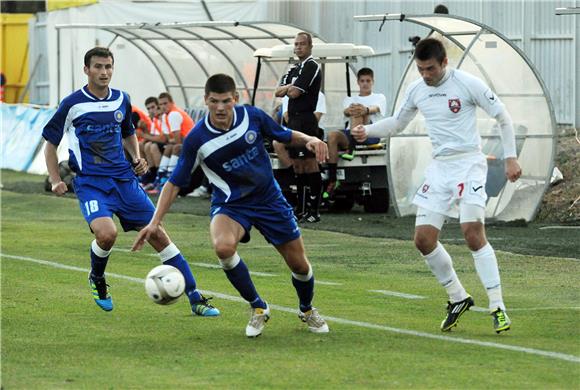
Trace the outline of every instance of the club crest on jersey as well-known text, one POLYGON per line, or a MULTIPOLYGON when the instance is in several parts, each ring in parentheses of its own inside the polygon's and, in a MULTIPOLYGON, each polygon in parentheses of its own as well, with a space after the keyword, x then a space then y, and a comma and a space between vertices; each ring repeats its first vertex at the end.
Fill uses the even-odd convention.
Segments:
POLYGON ((120 123, 123 119, 123 115, 122 111, 118 110, 117 109, 114 113, 114 117, 116 121, 120 123))
POLYGON ((252 144, 256 141, 257 137, 257 133, 255 131, 251 130, 250 130, 246 132, 245 136, 244 136, 246 141, 248 144, 252 144))
POLYGON ((460 111, 461 107, 461 103, 459 98, 454 98, 456 99, 449 99, 448 102, 449 109, 454 113, 458 113, 460 111))

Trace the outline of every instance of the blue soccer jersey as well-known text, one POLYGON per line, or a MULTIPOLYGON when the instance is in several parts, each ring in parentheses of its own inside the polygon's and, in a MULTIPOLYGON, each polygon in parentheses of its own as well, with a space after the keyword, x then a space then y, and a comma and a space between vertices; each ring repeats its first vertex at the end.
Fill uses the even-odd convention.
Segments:
POLYGON ((212 205, 231 204, 242 200, 246 204, 262 204, 278 197, 281 192, 278 184, 274 178, 269 156, 263 145, 264 136, 285 143, 290 142, 292 135, 291 131, 279 125, 263 111, 251 106, 235 106, 232 126, 227 132, 211 126, 208 113, 192 130, 184 140, 182 152, 177 165, 170 179, 172 183, 180 187, 186 187, 190 180, 191 172, 200 165, 213 187, 212 205))
POLYGON ((131 120, 131 105, 129 97, 125 92, 109 88, 109 94, 105 99, 100 99, 91 94, 86 86, 71 94, 62 101, 57 111, 44 128, 42 135, 49 142, 55 145, 59 145, 64 134, 67 133, 69 144, 69 164, 72 170, 78 174, 90 176, 104 176, 112 178, 124 179, 134 177, 131 165, 125 158, 122 139, 135 133, 131 120))

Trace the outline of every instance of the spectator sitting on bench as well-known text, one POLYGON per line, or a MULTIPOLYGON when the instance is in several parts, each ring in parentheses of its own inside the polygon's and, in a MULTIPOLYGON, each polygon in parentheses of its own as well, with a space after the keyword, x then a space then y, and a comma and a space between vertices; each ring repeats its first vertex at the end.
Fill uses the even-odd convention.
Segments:
MULTIPOLYGON (((327 142, 329 151, 328 169, 329 181, 326 190, 323 194, 323 199, 327 199, 332 197, 335 189, 340 185, 337 179, 337 165, 339 154, 339 150, 348 150, 339 156, 345 160, 352 160, 354 157, 354 147, 357 143, 352 137, 350 133, 350 129, 360 124, 369 124, 380 120, 386 114, 386 99, 383 94, 373 93, 374 77, 374 73, 372 69, 368 68, 361 68, 357 74, 357 83, 360 90, 357 96, 348 96, 343 100, 344 115, 349 119, 346 130, 330 131, 327 142)), ((374 144, 379 143, 380 139, 376 138, 370 138, 363 144, 374 144)))

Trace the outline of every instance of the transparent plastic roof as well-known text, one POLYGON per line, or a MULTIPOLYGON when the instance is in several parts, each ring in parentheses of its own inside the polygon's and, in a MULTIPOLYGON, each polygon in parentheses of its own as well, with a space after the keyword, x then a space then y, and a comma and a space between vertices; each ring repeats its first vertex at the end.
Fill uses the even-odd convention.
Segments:
MULTIPOLYGON (((556 124, 552 106, 547 90, 533 65, 523 52, 502 35, 488 26, 468 19, 445 15, 367 15, 354 18, 363 21, 394 20, 419 24, 430 30, 430 36, 442 40, 446 48, 450 67, 464 70, 480 78, 490 86, 506 106, 513 119, 518 157, 523 173, 522 177, 515 183, 506 182, 502 147, 497 122, 479 108, 477 112, 478 127, 482 138, 482 150, 488 157, 488 174, 486 190, 488 194, 486 217, 501 220, 525 219, 529 221, 534 218, 552 174, 556 144, 556 124)), ((425 169, 430 160, 431 146, 424 124, 424 119, 419 113, 403 132, 390 138, 388 166, 391 196, 398 215, 411 215, 416 211, 412 203, 413 196, 422 182, 425 169)), ((401 81, 394 108, 398 107, 409 84, 420 77, 412 59, 401 81)))
MULTIPOLYGON (((256 67, 256 61, 253 56, 254 51, 260 48, 292 43, 297 32, 304 30, 294 26, 270 22, 205 21, 203 22, 156 24, 139 23, 125 24, 78 24, 56 25, 59 31, 65 29, 95 29, 113 34, 113 39, 107 46, 119 41, 128 42, 136 51, 136 64, 141 67, 140 74, 152 69, 156 74, 155 79, 160 78, 163 89, 171 93, 175 101, 180 105, 187 107, 203 107, 203 88, 206 80, 210 75, 220 72, 226 73, 233 76, 239 89, 242 103, 249 103, 256 67)), ((313 42, 324 42, 313 34, 313 42)), ((257 101, 258 105, 266 106, 265 102, 257 101)), ((131 84, 139 83, 136 75, 136 81, 131 84)), ((130 81, 123 80, 126 84, 130 81)))

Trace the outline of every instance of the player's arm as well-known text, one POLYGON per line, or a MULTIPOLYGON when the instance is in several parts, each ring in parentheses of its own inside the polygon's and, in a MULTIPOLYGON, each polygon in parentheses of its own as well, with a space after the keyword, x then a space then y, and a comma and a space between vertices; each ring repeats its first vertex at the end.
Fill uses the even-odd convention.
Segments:
POLYGON ((417 112, 417 108, 413 102, 412 97, 412 91, 411 87, 407 91, 401 105, 395 115, 381 120, 375 123, 368 125, 359 125, 351 129, 351 135, 359 142, 365 142, 369 137, 386 138, 404 130, 405 128, 415 116, 417 112))
POLYGON ((275 95, 277 97, 283 97, 287 95, 288 91, 288 89, 292 86, 290 85, 283 85, 276 88, 275 95))
POLYGON ((278 97, 282 97, 286 96, 289 88, 290 88, 291 84, 289 81, 289 75, 292 69, 289 69, 287 73, 283 76, 280 82, 280 85, 276 88, 275 92, 275 96, 278 97))
POLYGON ((290 146, 303 146, 310 151, 316 155, 316 160, 321 163, 327 161, 329 157, 327 144, 318 138, 316 137, 309 136, 304 133, 297 131, 292 130, 291 139, 289 143, 290 146))
POLYGON ((497 120, 500 130, 500 135, 504 152, 503 156, 505 159, 505 172, 506 176, 511 182, 515 182, 520 177, 522 172, 517 159, 517 155, 515 139, 515 134, 511 117, 505 106, 490 88, 481 80, 475 77, 467 78, 469 89, 476 104, 497 120))
POLYGON ((59 106, 56 112, 43 129, 42 134, 43 137, 46 141, 44 153, 45 157, 45 161, 49 175, 49 180, 52 186, 52 192, 59 196, 65 194, 67 191, 67 187, 60 176, 58 164, 58 159, 57 148, 63 136, 66 124, 66 120, 70 106, 67 103, 67 99, 64 99, 59 106))
POLYGON ((323 162, 328 159, 328 149, 326 143, 315 137, 309 136, 301 132, 294 131, 285 127, 283 127, 276 123, 273 119, 260 109, 254 108, 250 108, 260 119, 261 124, 260 128, 263 134, 264 134, 268 137, 285 144, 293 146, 303 146, 315 154, 318 161, 323 162))
POLYGON ((51 191, 59 196, 64 195, 67 191, 67 186, 62 180, 60 176, 58 164, 57 146, 48 141, 47 140, 44 151, 46 164, 49 175, 49 180, 52 186, 51 191))
POLYGON ((134 134, 124 137, 123 141, 124 147, 131 159, 131 163, 134 171, 137 176, 140 176, 146 173, 148 169, 147 163, 145 159, 140 157, 138 141, 137 136, 134 134))
POLYGON ((505 162, 505 173, 507 178, 512 182, 518 180, 522 173, 521 168, 517 160, 517 153, 515 143, 515 137, 512 120, 510 115, 504 106, 499 113, 495 116, 500 128, 500 135, 502 140, 505 162))
POLYGON ((179 193, 180 188, 169 181, 164 185, 159 197, 155 211, 152 219, 147 226, 140 230, 132 246, 131 250, 136 251, 140 250, 153 234, 154 235, 161 230, 162 222, 165 215, 166 215, 179 193))

